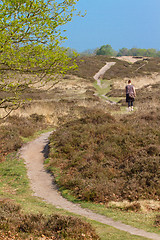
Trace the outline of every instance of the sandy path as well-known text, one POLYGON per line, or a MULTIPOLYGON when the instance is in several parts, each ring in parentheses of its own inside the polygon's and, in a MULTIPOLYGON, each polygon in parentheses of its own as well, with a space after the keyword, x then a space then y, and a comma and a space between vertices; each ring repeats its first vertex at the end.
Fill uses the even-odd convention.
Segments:
POLYGON ((30 180, 31 186, 34 192, 34 195, 42 198, 47 202, 52 204, 58 208, 61 208, 73 213, 83 216, 101 223, 109 225, 114 227, 120 230, 122 230, 134 235, 142 236, 147 238, 156 240, 160 240, 160 235, 143 231, 120 222, 116 222, 111 219, 86 209, 81 208, 79 205, 72 203, 63 198, 57 190, 53 177, 44 170, 43 162, 44 160, 44 150, 46 147, 48 142, 48 138, 51 133, 49 132, 43 134, 35 140, 23 146, 20 151, 20 157, 24 159, 27 168, 28 176, 30 180))
POLYGON ((100 69, 98 73, 95 74, 93 78, 97 81, 97 85, 101 87, 102 87, 101 84, 100 76, 101 78, 105 73, 105 72, 111 68, 111 66, 115 65, 117 63, 115 62, 107 62, 105 66, 100 69))
MULTIPOLYGON (((97 85, 102 88, 101 80, 100 78, 104 75, 106 71, 110 69, 112 66, 116 64, 116 62, 107 62, 106 65, 101 68, 98 73, 95 74, 93 78, 97 81, 97 85)), ((104 95, 101 96, 106 99, 106 103, 107 102, 110 104, 117 104, 117 103, 112 101, 108 99, 109 98, 104 95)))

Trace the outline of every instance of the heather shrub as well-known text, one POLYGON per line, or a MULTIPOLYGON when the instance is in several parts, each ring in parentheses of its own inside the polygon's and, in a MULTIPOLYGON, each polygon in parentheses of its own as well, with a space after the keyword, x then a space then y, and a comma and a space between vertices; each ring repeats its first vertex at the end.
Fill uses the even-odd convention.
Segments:
POLYGON ((157 215, 155 221, 155 226, 159 228, 160 230, 160 215, 157 215))
POLYGON ((47 166, 52 170, 55 175, 57 183, 61 189, 69 189, 76 198, 83 200, 98 202, 119 201, 126 199, 130 201, 141 199, 153 199, 158 200, 160 196, 160 192, 159 188, 160 182, 160 150, 159 146, 160 140, 160 135, 159 118, 159 114, 154 113, 154 121, 149 124, 144 115, 133 115, 116 121, 111 115, 98 111, 89 111, 84 118, 70 122, 59 128, 53 134, 50 139, 50 161, 47 166))
POLYGON ((35 131, 44 127, 45 125, 44 117, 43 115, 33 114, 29 117, 26 117, 10 116, 8 120, 8 121, 11 125, 12 128, 16 128, 18 131, 20 135, 20 136, 24 137, 28 137, 33 135, 35 131))
POLYGON ((15 205, 11 200, 1 200, 0 203, 0 230, 4 230, 7 231, 12 230, 14 231, 16 225, 19 220, 20 212, 20 207, 19 205, 15 205))
POLYGON ((41 122, 45 121, 45 117, 43 115, 39 115, 35 113, 30 115, 30 119, 35 123, 40 123, 38 122, 43 123, 41 122))
POLYGON ((55 235, 58 239, 63 237, 65 239, 75 239, 79 240, 84 239, 84 240, 91 239, 95 240, 99 238, 89 223, 86 223, 79 219, 74 217, 68 217, 56 215, 51 215, 48 219, 48 220, 45 227, 45 233, 48 237, 49 236, 48 231, 57 233, 55 235))
POLYGON ((75 70, 71 70, 70 73, 79 77, 81 77, 85 79, 89 79, 93 81, 93 77, 99 70, 100 69, 105 65, 108 60, 108 62, 113 61, 111 58, 104 56, 94 56, 90 57, 84 56, 86 57, 78 57, 75 59, 78 66, 79 67, 75 70))
POLYGON ((159 73, 160 71, 159 67, 160 59, 156 58, 144 59, 144 61, 138 61, 132 64, 125 61, 119 60, 115 58, 111 58, 106 56, 94 56, 90 57, 87 56, 83 57, 79 57, 75 59, 78 66, 77 70, 73 70, 70 72, 74 75, 76 75, 85 79, 92 79, 93 81, 93 77, 106 63, 107 62, 115 62, 117 63, 108 70, 107 70, 103 77, 105 79, 120 79, 136 77, 142 76, 149 75, 156 72, 159 73))
POLYGON ((22 137, 27 137, 31 136, 37 131, 46 127, 44 119, 44 117, 40 115, 34 114, 27 118, 15 116, 10 116, 5 122, 5 124, 0 126, 0 161, 4 160, 6 155, 11 152, 16 151, 23 145, 22 137))
POLYGON ((42 214, 28 214, 24 215, 21 211, 20 206, 15 204, 9 200, 8 201, 2 200, 0 203, 0 235, 11 237, 11 232, 13 239, 20 239, 28 239, 29 236, 33 239, 37 239, 37 237, 45 236, 54 239, 63 239, 88 240, 86 239, 94 240, 98 240, 99 238, 89 223, 87 223, 75 217, 71 217, 58 215, 54 215, 46 216, 42 214))
POLYGON ((3 156, 4 156, 13 151, 15 151, 21 147, 22 145, 22 140, 19 135, 18 129, 10 126, 4 126, 0 127, 0 160, 3 160, 3 156))
POLYGON ((99 239, 95 232, 93 230, 90 224, 84 222, 77 218, 73 217, 69 217, 57 215, 52 215, 48 217, 45 216, 41 214, 30 214, 21 217, 21 221, 18 228, 18 231, 21 232, 30 234, 30 233, 34 234, 38 236, 44 235, 48 237, 52 237, 53 236, 57 239, 66 239, 64 238, 71 239, 80 239, 78 240, 85 239, 99 239))
POLYGON ((21 207, 19 206, 21 205, 17 205, 12 202, 14 201, 7 199, 9 200, 0 200, 0 211, 4 213, 6 216, 6 217, 13 214, 18 214, 16 215, 20 214, 21 207))

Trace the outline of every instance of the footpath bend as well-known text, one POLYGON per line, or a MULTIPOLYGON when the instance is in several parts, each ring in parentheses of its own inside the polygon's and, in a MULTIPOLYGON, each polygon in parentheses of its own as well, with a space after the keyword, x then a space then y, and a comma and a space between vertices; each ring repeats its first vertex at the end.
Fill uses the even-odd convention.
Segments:
POLYGON ((43 165, 44 161, 44 151, 48 143, 48 139, 51 132, 46 132, 36 139, 26 144, 21 148, 20 153, 20 157, 24 159, 26 165, 27 171, 28 176, 30 180, 31 187, 34 193, 34 195, 41 198, 47 202, 52 204, 57 207, 79 215, 83 216, 87 218, 116 228, 117 229, 122 230, 134 235, 145 237, 149 239, 160 240, 160 235, 154 233, 150 233, 130 226, 106 217, 102 215, 94 213, 90 210, 84 209, 78 205, 68 201, 68 200, 64 199, 58 191, 56 185, 54 182, 53 176, 46 172, 43 165))

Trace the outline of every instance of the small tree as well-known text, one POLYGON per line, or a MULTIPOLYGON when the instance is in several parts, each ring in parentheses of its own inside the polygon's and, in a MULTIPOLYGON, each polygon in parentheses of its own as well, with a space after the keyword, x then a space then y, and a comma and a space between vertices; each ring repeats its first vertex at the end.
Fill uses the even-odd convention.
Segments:
POLYGON ((97 49, 96 55, 101 55, 112 56, 116 56, 116 51, 111 47, 112 46, 108 44, 106 45, 101 46, 98 50, 97 49))
POLYGON ((128 56, 129 54, 129 50, 127 48, 124 48, 120 49, 117 55, 118 56, 128 56))
POLYGON ((158 56, 156 49, 150 48, 152 49, 147 49, 146 52, 146 56, 150 57, 154 57, 158 56))
POLYGON ((78 0, 67 0, 63 1, 55 0, 0 0, 0 91, 4 96, 0 95, 0 108, 6 109, 6 113, 8 114, 14 109, 18 107, 21 101, 20 96, 21 92, 27 87, 37 81, 45 83, 51 80, 51 76, 64 73, 71 67, 70 63, 71 59, 67 57, 66 50, 60 47, 61 42, 65 39, 60 31, 60 27, 70 21, 71 21, 72 17, 76 10, 75 6, 78 0), (24 73, 32 73, 34 76, 34 80, 29 79, 29 77, 24 77, 24 73), (15 80, 16 74, 23 74, 23 77, 15 80))

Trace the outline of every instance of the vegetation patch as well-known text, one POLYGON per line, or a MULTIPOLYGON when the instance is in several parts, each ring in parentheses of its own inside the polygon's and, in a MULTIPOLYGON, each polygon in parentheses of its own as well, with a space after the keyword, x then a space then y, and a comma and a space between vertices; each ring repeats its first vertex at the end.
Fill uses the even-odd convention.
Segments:
POLYGON ((144 114, 140 115, 136 114, 120 120, 116 120, 108 114, 98 111, 89 111, 85 118, 68 123, 61 127, 51 136, 50 143, 51 150, 50 155, 51 160, 47 166, 54 173, 54 168, 58 169, 55 173, 58 185, 63 189, 69 189, 76 198, 89 201, 106 203, 110 201, 121 201, 125 199, 131 201, 142 199, 153 199, 158 200, 160 196, 159 186, 160 184, 160 150, 159 146, 160 140, 160 133, 159 120, 160 116, 158 112, 144 114), (154 121, 148 121, 147 116, 154 117, 154 121))
POLYGON ((74 217, 55 215, 46 216, 42 214, 23 214, 19 205, 14 204, 11 200, 0 200, 0 237, 12 237, 16 237, 16 239, 28 239, 28 237, 33 237, 35 240, 39 237, 49 237, 49 239, 76 239, 83 240, 81 239, 88 240, 86 239, 98 240, 99 238, 89 223, 86 223, 79 219, 74 217))
POLYGON ((160 209, 160 205, 159 201, 150 200, 146 200, 132 201, 133 202, 129 201, 123 200, 125 201, 120 202, 116 202, 112 201, 107 204, 107 207, 111 209, 118 209, 124 211, 131 211, 144 213, 149 212, 158 212, 160 209))
POLYGON ((152 74, 153 73, 160 73, 160 69, 159 66, 160 62, 160 58, 151 58, 137 61, 133 64, 125 61, 119 60, 113 57, 112 58, 107 56, 94 56, 90 57, 84 56, 86 57, 80 57, 76 58, 76 62, 78 66, 78 69, 72 71, 71 73, 80 77, 93 80, 93 76, 107 63, 105 62, 115 62, 117 63, 108 70, 106 72, 103 77, 105 79, 109 80, 116 79, 133 78, 141 76, 147 76, 152 74))
POLYGON ((155 226, 159 228, 160 230, 160 215, 157 215, 155 221, 155 226))
MULTIPOLYGON (((131 216, 138 213, 141 209, 139 203, 139 199, 153 199, 158 200, 160 196, 159 187, 159 182, 160 130, 159 128, 160 112, 158 107, 159 103, 159 84, 154 85, 145 87, 137 91, 137 105, 146 104, 147 110, 135 113, 122 118, 116 116, 116 119, 102 111, 94 111, 84 107, 83 111, 77 108, 68 115, 59 120, 59 124, 65 124, 56 131, 51 138, 51 158, 45 162, 49 170, 53 172, 56 177, 56 181, 62 190, 72 194, 78 199, 100 203, 95 205, 104 207, 107 212, 106 216, 113 217, 107 213, 112 211, 117 220, 121 220, 122 214, 126 217, 126 224, 131 219, 129 224, 132 225, 138 215, 131 216), (121 201, 127 198, 128 204, 123 207, 116 205, 106 208, 111 201, 121 201), (156 106, 150 110, 151 102, 156 106), (78 120, 73 120, 77 118, 81 118, 78 120), (73 116, 76 111, 77 115, 73 116)), ((20 172, 17 166, 12 168, 14 163, 12 160, 12 165, 7 162, 1 162, 0 179, 1 195, 15 199, 18 202, 26 209, 37 213, 31 214, 23 214, 20 209, 16 211, 21 217, 21 226, 16 230, 14 224, 7 227, 0 230, 0 238, 23 239, 34 235, 34 239, 44 237, 41 235, 37 235, 43 228, 43 224, 56 217, 62 226, 68 226, 65 221, 73 223, 67 218, 61 219, 61 216, 53 215, 48 217, 36 212, 50 212, 51 207, 47 209, 45 203, 40 201, 26 193, 26 185, 29 190, 27 176, 25 182, 23 180, 24 173, 20 172), (41 226, 38 227, 37 220, 39 218, 41 226), (6 168, 2 168, 5 164, 6 168), (34 224, 30 224, 31 220, 34 224)), ((11 117, 0 128, 0 145, 1 151, 0 160, 4 160, 8 152, 16 151, 23 143, 22 138, 32 135, 35 131, 45 128, 44 119, 43 115, 34 114, 27 118, 11 117)), ((44 92, 29 91, 25 97, 32 97, 35 99, 51 98, 53 94, 48 94, 44 92)), ((93 64, 90 71, 90 79, 106 62, 106 57, 102 57, 103 61, 100 61, 97 67, 93 60, 93 64)), ((125 94, 119 89, 113 89, 113 85, 111 90, 106 87, 105 91, 113 96, 122 96, 125 94)), ((158 206, 149 224, 153 226, 153 220, 158 228, 158 206)), ((61 230, 61 235, 51 236, 48 235, 50 239, 64 238, 65 230, 61 230)), ((115 236, 111 236, 115 230, 109 229, 107 235, 108 239, 114 239, 115 236)), ((140 213, 139 220, 136 227, 144 227, 139 224, 145 216, 140 213)), ((121 239, 139 239, 138 237, 125 235, 121 239)), ((101 103, 101 108, 107 111, 109 107, 101 103)), ((102 80, 102 84, 114 82, 113 80, 107 81, 102 80)), ((117 237, 119 240, 123 234, 118 231, 117 237)), ((75 105, 79 99, 74 99, 71 106, 75 105)), ((91 235, 84 233, 83 237, 87 237, 91 235)), ((121 100, 121 104, 126 106, 125 102, 121 100)), ((114 61, 114 59, 108 58, 108 61, 114 61)), ((102 239, 106 239, 106 233, 105 233, 102 239)), ((82 68, 86 68, 87 61, 82 68)), ((90 108, 91 102, 87 101, 90 108)), ((101 56, 97 56, 97 60, 101 58, 101 56)), ((69 225, 67 232, 71 229, 69 225)), ((141 67, 138 71, 144 70, 141 67)), ((107 227, 103 225, 103 230, 107 227)), ((66 235, 68 240, 70 236, 66 235)), ((117 67, 119 62, 117 59, 117 67)), ((137 65, 137 69, 141 65, 137 65)), ((96 104, 94 108, 98 108, 96 104)), ((86 202, 86 205, 91 203, 86 202)))
MULTIPOLYGON (((144 59, 142 62, 141 60, 136 62, 132 64, 124 61, 119 61, 111 68, 105 73, 104 78, 109 80, 110 79, 116 79, 133 78, 143 76, 143 77, 146 76, 150 75, 153 73, 160 73, 159 65, 160 63, 160 58, 153 58, 149 59, 144 59)), ((114 59, 111 60, 114 61, 114 59)))
POLYGON ((105 56, 94 56, 90 57, 84 56, 86 57, 77 57, 75 60, 78 67, 76 70, 72 70, 70 73, 74 74, 72 75, 78 75, 76 76, 81 77, 85 79, 89 79, 93 81, 94 81, 93 77, 106 63, 107 62, 117 62, 120 60, 115 59, 105 56))
POLYGON ((9 153, 16 151, 21 147, 23 143, 22 138, 23 137, 25 138, 33 135, 38 130, 46 128, 46 126, 43 115, 33 114, 27 118, 15 116, 11 116, 7 119, 5 123, 0 126, 0 162, 4 160, 5 160, 5 156, 9 153))
MULTIPOLYGON (((27 216, 32 214, 37 216, 46 215, 48 216, 58 214, 62 215, 67 215, 71 216, 73 214, 60 209, 58 209, 51 205, 43 201, 39 198, 35 197, 30 189, 29 182, 27 177, 26 170, 24 163, 20 160, 15 158, 11 155, 9 155, 6 161, 0 163, 0 201, 6 202, 17 203, 21 205, 19 208, 22 215, 22 210, 23 210, 24 214, 23 217, 27 212, 27 216)), ((121 239, 131 240, 132 239, 144 239, 141 237, 135 237, 130 234, 125 232, 106 225, 104 225, 94 221, 88 221, 96 230, 97 234, 99 235, 102 240, 106 240, 106 235, 108 240, 121 239)), ((1 228, 0 233, 0 239, 15 239, 20 240, 25 238, 30 239, 30 238, 28 233, 22 233, 19 238, 19 233, 15 233, 9 230, 4 231, 1 228)), ((33 239, 54 239, 54 237, 44 237, 46 236, 36 237, 34 233, 33 239)), ((117 210, 115 215, 117 217, 117 210)), ((33 236, 32 233, 30 236, 33 236)), ((145 218, 143 217, 141 220, 145 218)))

